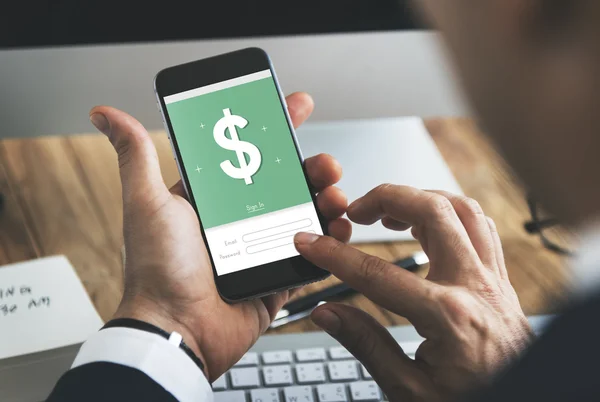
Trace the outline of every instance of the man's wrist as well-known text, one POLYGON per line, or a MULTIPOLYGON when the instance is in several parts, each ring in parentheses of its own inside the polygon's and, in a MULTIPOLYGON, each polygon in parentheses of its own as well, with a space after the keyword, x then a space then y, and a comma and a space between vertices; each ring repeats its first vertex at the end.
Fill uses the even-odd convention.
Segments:
POLYGON ((166 313, 164 309, 160 307, 155 303, 143 298, 137 298, 133 301, 122 301, 116 313, 114 314, 113 319, 127 318, 142 321, 155 326, 169 333, 176 332, 182 336, 183 341, 188 347, 204 365, 204 373, 208 379, 209 372, 206 361, 193 333, 188 327, 178 320, 166 313))

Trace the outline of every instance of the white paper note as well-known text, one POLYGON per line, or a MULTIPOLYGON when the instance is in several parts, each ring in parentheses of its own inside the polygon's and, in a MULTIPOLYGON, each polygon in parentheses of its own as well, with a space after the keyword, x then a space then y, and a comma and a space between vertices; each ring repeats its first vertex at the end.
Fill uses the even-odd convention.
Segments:
POLYGON ((102 322, 72 266, 64 256, 56 256, 0 267, 0 359, 18 356, 76 344, 84 342, 90 335, 101 328, 102 322))

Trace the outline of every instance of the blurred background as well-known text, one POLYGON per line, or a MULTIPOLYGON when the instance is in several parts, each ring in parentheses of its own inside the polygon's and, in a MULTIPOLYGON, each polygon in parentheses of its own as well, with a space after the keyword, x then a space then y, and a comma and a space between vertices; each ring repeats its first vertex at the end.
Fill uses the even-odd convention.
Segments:
MULTIPOLYGON (((417 18, 407 1, 392 0, 218 1, 108 1, 97 2, 67 1, 9 2, 0 6, 0 188, 5 203, 0 214, 0 253, 4 263, 63 253, 71 260, 103 318, 109 318, 120 298, 122 229, 119 180, 114 152, 104 138, 95 134, 88 120, 88 109, 97 104, 109 104, 127 111, 152 131, 168 186, 180 179, 155 104, 152 83, 155 74, 162 68, 250 46, 263 47, 271 56, 284 92, 307 91, 315 98, 316 108, 309 124, 298 133, 305 155, 328 151, 339 159, 346 172, 341 186, 353 199, 379 183, 389 182, 461 192, 478 200, 488 215, 495 219, 503 239, 511 277, 527 313, 535 314, 553 311, 556 302, 562 300, 570 279, 563 263, 569 255, 547 247, 558 242, 546 229, 556 230, 555 221, 549 228, 536 222, 547 218, 535 215, 528 234, 523 225, 537 209, 529 209, 525 191, 470 115, 439 37, 417 18)), ((367 229, 356 227, 354 241, 359 248, 391 261, 407 257, 421 248, 409 235, 393 234, 377 226, 367 229)), ((371 304, 359 295, 350 300, 388 325, 406 322, 371 304)), ((280 330, 286 332, 315 328, 305 320, 280 330)), ((330 282, 307 287, 304 294, 329 286, 330 282)), ((562 242, 555 248, 572 250, 570 241, 562 242)), ((426 275, 426 265, 418 274, 426 275)))

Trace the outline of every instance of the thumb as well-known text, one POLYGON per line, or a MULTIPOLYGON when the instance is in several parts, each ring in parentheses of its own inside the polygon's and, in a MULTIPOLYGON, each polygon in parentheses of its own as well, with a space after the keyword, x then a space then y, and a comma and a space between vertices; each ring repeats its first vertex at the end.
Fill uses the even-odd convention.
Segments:
POLYGON ((163 181, 156 149, 149 135, 141 123, 126 113, 114 108, 106 106, 96 106, 90 112, 90 120, 96 128, 107 136, 117 152, 123 193, 124 208, 134 204, 145 204, 169 193, 163 181))
POLYGON ((366 368, 391 401, 400 400, 411 401, 415 395, 427 395, 427 377, 405 353, 388 331, 371 316, 363 311, 346 305, 327 303, 313 311, 311 317, 315 324, 324 329, 359 360, 366 368))

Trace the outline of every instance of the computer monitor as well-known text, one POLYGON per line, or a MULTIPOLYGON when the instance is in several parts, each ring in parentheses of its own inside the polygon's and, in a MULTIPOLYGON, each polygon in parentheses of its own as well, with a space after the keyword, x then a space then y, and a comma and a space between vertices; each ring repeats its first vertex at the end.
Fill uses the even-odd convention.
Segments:
POLYGON ((162 129, 161 121, 156 110, 152 84, 154 75, 165 67, 249 46, 261 46, 270 54, 285 92, 303 90, 312 94, 317 105, 313 121, 384 117, 404 115, 463 115, 466 110, 435 33, 424 30, 412 13, 408 0, 307 0, 297 2, 247 0, 211 1, 172 0, 163 2, 110 0, 99 2, 68 0, 37 7, 15 4, 16 9, 4 9, 0 33, 0 138, 59 134, 92 132, 87 116, 90 107, 97 104, 114 105, 134 115, 150 129, 162 129))

